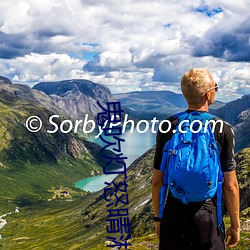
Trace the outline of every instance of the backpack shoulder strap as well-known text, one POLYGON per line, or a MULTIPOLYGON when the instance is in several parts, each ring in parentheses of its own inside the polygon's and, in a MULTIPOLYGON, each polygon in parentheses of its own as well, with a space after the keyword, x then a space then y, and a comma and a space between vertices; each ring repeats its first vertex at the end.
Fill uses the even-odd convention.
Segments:
MULTIPOLYGON (((219 167, 218 180, 217 193, 217 197, 216 201, 217 209, 217 225, 222 231, 222 232, 224 231, 222 225, 222 189, 223 175, 220 164, 219 167)), ((210 113, 206 112, 202 114, 204 119, 206 120, 210 120, 218 117, 210 113)))
POLYGON ((203 114, 202 112, 202 117, 206 120, 210 120, 214 118, 216 118, 218 117, 208 112, 204 112, 203 114))
POLYGON ((183 120, 189 115, 188 112, 184 111, 185 112, 181 112, 174 115, 176 117, 179 119, 179 122, 183 120))

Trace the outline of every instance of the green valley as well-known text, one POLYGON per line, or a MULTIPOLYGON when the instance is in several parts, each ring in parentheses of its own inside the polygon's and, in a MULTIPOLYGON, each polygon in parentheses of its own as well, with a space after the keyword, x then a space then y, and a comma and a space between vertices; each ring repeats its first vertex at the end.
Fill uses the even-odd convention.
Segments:
MULTIPOLYGON (((75 197, 71 202, 64 198, 55 199, 50 202, 45 202, 21 208, 19 213, 6 216, 8 223, 0 232, 4 238, 0 241, 3 249, 31 249, 48 249, 63 250, 74 249, 103 250, 108 248, 105 246, 106 236, 109 236, 106 231, 107 205, 109 203, 104 201, 103 190, 95 193, 84 194, 80 197, 75 197)), ((128 171, 128 177, 127 181, 128 187, 128 192, 130 199, 129 210, 132 234, 132 249, 141 250, 157 249, 158 241, 154 233, 154 223, 152 219, 152 203, 150 191, 151 189, 152 161, 153 161, 154 148, 152 148, 132 164, 128 171)), ((249 245, 250 230, 249 229, 249 214, 246 214, 248 208, 242 209, 242 216, 241 220, 242 224, 241 240, 238 247, 234 248, 240 250, 246 249, 249 245)), ((238 153, 236 157, 239 167, 239 171, 246 171, 250 166, 249 162, 250 158, 249 149, 245 149, 238 153)), ((118 176, 115 180, 116 183, 122 180, 122 176, 118 176)), ((225 217, 227 227, 229 223, 229 218, 225 217)), ((242 199, 242 203, 247 202, 242 199)), ((123 208, 127 207, 124 204, 123 208)))
MULTIPOLYGON (((112 100, 111 95, 105 88, 91 84, 87 81, 78 82, 70 81, 68 85, 61 89, 61 84, 54 83, 51 90, 52 97, 38 90, 32 89, 27 86, 14 84, 6 80, 1 80, 0 85, 0 241, 0 249, 7 250, 71 250, 75 249, 92 250, 98 250, 107 249, 105 242, 107 236, 118 236, 119 234, 108 235, 106 230, 107 222, 107 209, 115 208, 114 205, 107 207, 108 203, 104 198, 104 190, 93 193, 82 191, 74 187, 75 182, 91 176, 101 174, 107 161, 100 154, 101 147, 94 143, 87 141, 84 134, 75 134, 58 132, 53 134, 46 133, 48 129, 52 129, 47 119, 52 115, 56 114, 61 116, 56 122, 60 124, 63 119, 75 119, 79 113, 84 114, 86 104, 90 110, 97 97, 103 99, 103 103, 108 100, 112 100), (33 115, 39 116, 43 123, 42 129, 36 133, 31 133, 25 126, 26 119, 33 115), (83 96, 86 83, 88 96, 83 96), (56 97, 57 90, 61 98, 56 97), (79 103, 74 101, 80 99, 79 103)), ((158 241, 154 232, 153 212, 151 194, 153 156, 156 148, 152 147, 132 163, 127 170, 127 192, 129 196, 129 205, 119 204, 119 208, 128 208, 131 226, 132 244, 132 249, 141 250, 157 249, 158 241)), ((250 236, 249 223, 250 192, 249 192, 250 148, 245 148, 237 153, 236 159, 238 167, 237 171, 241 195, 241 206, 242 228, 241 241, 237 249, 248 249, 250 236)), ((249 115, 248 104, 249 96, 242 99, 247 105, 238 110, 236 115, 239 122, 235 125, 240 144, 240 149, 248 146, 249 142, 245 135, 249 135, 249 115)), ((115 183, 123 182, 125 176, 119 175, 114 179, 115 183)), ((116 169, 118 164, 112 163, 109 169, 116 169)), ((110 151, 105 151, 105 155, 115 155, 110 151)), ((230 223, 229 218, 225 217, 226 224, 230 223)), ((95 109, 92 115, 96 115, 97 109, 95 109)), ((45 82, 41 87, 47 88, 45 82)), ((217 110, 223 109, 226 105, 217 110)))
MULTIPOLYGON (((100 174, 105 163, 101 156, 100 151, 101 147, 94 143, 88 142, 81 133, 76 135, 70 134, 66 134, 59 132, 52 134, 45 132, 51 126, 47 121, 52 114, 59 114, 62 118, 67 116, 64 112, 59 109, 47 95, 39 91, 33 90, 27 86, 10 84, 0 84, 0 184, 1 195, 0 198, 0 214, 8 212, 12 210, 17 206, 33 205, 48 199, 53 195, 49 190, 54 186, 63 186, 74 189, 74 183, 86 177, 90 177, 91 173, 100 174), (43 123, 42 129, 36 133, 31 133, 25 126, 26 119, 33 115, 39 116, 43 123)), ((116 168, 116 164, 111 164, 111 168, 116 168)), ((61 121, 58 118, 58 125, 61 121)), ((113 153, 109 152, 107 154, 111 155, 113 153)))

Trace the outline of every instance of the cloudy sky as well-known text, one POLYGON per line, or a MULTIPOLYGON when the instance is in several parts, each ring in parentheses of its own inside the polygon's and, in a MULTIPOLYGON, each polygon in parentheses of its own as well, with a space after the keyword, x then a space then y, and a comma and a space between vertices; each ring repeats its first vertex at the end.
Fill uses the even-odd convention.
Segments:
POLYGON ((179 82, 183 74, 192 67, 204 67, 208 68, 219 85, 218 100, 229 101, 250 93, 250 0, 216 0, 204 1, 194 0, 188 1, 166 0, 100 0, 9 0, 0 2, 0 75, 7 77, 15 83, 27 84, 31 86, 42 81, 53 81, 77 78, 86 79, 108 86, 113 93, 147 90, 169 90, 180 92, 179 82))

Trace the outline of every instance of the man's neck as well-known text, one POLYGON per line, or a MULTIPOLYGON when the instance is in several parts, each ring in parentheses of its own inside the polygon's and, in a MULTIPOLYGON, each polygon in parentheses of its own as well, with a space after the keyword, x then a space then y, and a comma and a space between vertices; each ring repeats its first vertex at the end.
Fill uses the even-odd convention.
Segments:
POLYGON ((192 104, 188 103, 188 109, 191 110, 204 111, 208 112, 208 105, 206 102, 204 105, 200 105, 192 104))

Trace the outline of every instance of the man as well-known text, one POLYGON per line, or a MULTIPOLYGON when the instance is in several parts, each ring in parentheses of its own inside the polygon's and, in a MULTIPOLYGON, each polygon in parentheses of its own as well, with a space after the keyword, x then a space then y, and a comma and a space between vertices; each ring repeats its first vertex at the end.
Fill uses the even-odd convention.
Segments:
MULTIPOLYGON (((178 123, 178 118, 173 116, 168 118, 172 125, 171 130, 167 133, 162 133, 158 130, 154 163, 154 169, 152 181, 152 195, 156 233, 160 241, 159 250, 178 250, 199 249, 220 250, 225 249, 225 240, 227 240, 226 248, 229 248, 237 245, 239 241, 240 235, 239 208, 239 189, 236 177, 236 164, 234 158, 234 135, 232 127, 227 123, 223 121, 223 129, 221 133, 219 132, 220 126, 216 125, 214 135, 220 151, 220 160, 224 178, 223 187, 223 194, 225 202, 230 218, 231 224, 225 234, 217 225, 216 202, 214 198, 200 202, 192 202, 184 205, 181 200, 176 199, 169 191, 163 217, 160 221, 158 216, 160 195, 160 191, 163 181, 163 173, 160 168, 164 145, 173 135, 173 129, 175 129, 178 123)), ((185 73, 181 81, 181 88, 188 105, 188 113, 193 111, 204 112, 208 112, 208 106, 214 102, 215 94, 218 89, 217 84, 213 81, 212 77, 207 69, 199 68, 195 68, 185 73)), ((163 126, 162 131, 166 130, 163 126)))

